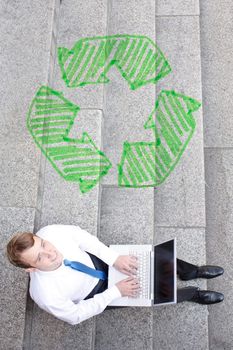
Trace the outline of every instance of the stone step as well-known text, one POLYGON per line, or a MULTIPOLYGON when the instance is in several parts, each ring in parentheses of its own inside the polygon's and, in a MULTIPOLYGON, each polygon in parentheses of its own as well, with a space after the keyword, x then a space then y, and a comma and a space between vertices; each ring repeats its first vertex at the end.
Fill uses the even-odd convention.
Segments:
MULTIPOLYGON (((160 242, 166 239, 177 237, 177 257, 198 265, 205 264, 206 257, 205 252, 205 193, 204 172, 203 129, 202 108, 192 114, 196 121, 196 130, 180 160, 173 172, 162 186, 155 190, 155 226, 156 242, 160 242)), ((200 50, 199 1, 177 2, 168 2, 158 1, 156 29, 158 44, 169 58, 173 70, 166 80, 161 80, 156 87, 156 92, 162 89, 173 89, 202 102, 201 65, 200 50)), ((186 302, 175 306, 165 306, 154 310, 154 347, 160 349, 189 349, 190 345, 194 349, 208 349, 208 311, 206 306, 186 302)), ((198 286, 202 289, 206 289, 206 282, 199 280, 184 282, 178 281, 178 287, 193 285, 198 286)))
POLYGON ((232 130, 233 126, 231 113, 232 107, 231 93, 232 82, 228 75, 232 70, 232 34, 233 30, 232 23, 232 14, 233 6, 231 2, 225 0, 221 2, 208 0, 200 3, 201 17, 200 16, 201 35, 202 69, 204 120, 205 162, 206 190, 206 238, 207 258, 209 263, 223 266, 225 270, 224 275, 217 279, 208 281, 208 289, 224 293, 225 297, 224 302, 214 307, 209 307, 209 347, 214 350, 221 349, 232 349, 233 340, 232 317, 233 312, 232 281, 233 276, 232 269, 232 245, 233 233, 232 229, 233 219, 232 215, 233 201, 233 182, 232 178, 233 152, 232 130))
MULTIPOLYGON (((106 30, 107 3, 105 0, 95 1, 87 1, 83 2, 74 0, 66 0, 61 3, 60 9, 59 28, 57 39, 57 48, 65 48, 71 50, 77 41, 82 38, 98 36, 106 36, 106 30)), ((63 92, 65 96, 73 102, 80 106, 81 109, 103 109, 103 84, 85 85, 84 87, 72 88, 67 87, 62 77, 62 73, 59 64, 57 54, 56 56, 54 71, 53 88, 63 92)))
MULTIPOLYGON (((91 91, 93 87, 89 89, 71 89, 66 87, 63 83, 57 56, 57 48, 63 46, 71 49, 73 44, 81 37, 88 35, 95 35, 96 32, 105 34, 105 20, 106 10, 105 2, 82 2, 82 6, 77 6, 77 1, 71 0, 61 1, 59 17, 59 27, 55 40, 55 63, 50 83, 50 87, 57 91, 62 92, 65 98, 80 108, 76 118, 68 136, 75 139, 81 139, 83 134, 87 132, 97 148, 101 150, 101 136, 103 120, 102 106, 103 96, 102 86, 98 86, 91 91), (92 18, 103 19, 99 21, 92 21, 92 18)), ((98 184, 89 192, 82 194, 79 187, 79 183, 75 182, 67 181, 56 172, 48 160, 44 160, 41 191, 41 212, 38 216, 37 229, 43 226, 54 223, 71 224, 78 225, 89 232, 95 235, 97 234, 98 218, 99 188, 98 184)), ((41 310, 34 304, 32 308, 28 307, 28 323, 29 331, 27 331, 28 337, 28 349, 75 349, 85 350, 92 349, 93 345, 93 332, 95 328, 95 318, 90 319, 74 327, 59 320, 41 310)))
POLYGON ((51 51, 51 39, 54 16, 55 0, 44 1, 40 0, 33 4, 30 0, 26 0, 21 4, 13 2, 6 2, 1 4, 1 27, 0 31, 1 53, 1 95, 0 146, 1 152, 0 156, 1 170, 0 180, 1 186, 0 204, 1 244, 1 311, 0 324, 1 332, 0 339, 1 349, 18 350, 23 349, 25 321, 26 300, 28 280, 27 274, 21 269, 13 267, 6 259, 5 248, 8 241, 15 232, 24 231, 33 231, 37 206, 37 193, 39 177, 40 154, 28 132, 26 124, 26 117, 32 97, 33 91, 43 82, 47 82, 49 69, 51 61, 50 55, 51 51))
MULTIPOLYGON (((118 171, 117 166, 121 160, 124 142, 154 141, 153 132, 144 129, 144 125, 154 107, 155 97, 155 84, 149 84, 135 90, 131 89, 129 84, 122 76, 118 69, 114 66, 108 72, 109 83, 104 85, 104 104, 103 108, 105 116, 103 134, 103 150, 109 157, 113 165, 107 176, 103 178, 100 212, 100 228, 99 237, 107 244, 124 244, 128 243, 137 244, 153 243, 154 223, 154 188, 118 188, 118 171)), ((126 308, 122 309, 107 310, 96 318, 96 333, 94 349, 119 349, 123 348, 132 349, 153 349, 153 343, 153 310, 149 308, 126 308)), ((133 1, 123 2, 108 1, 107 36, 116 34, 143 35, 155 42, 155 3, 141 0, 140 5, 133 1)))
POLYGON ((35 208, 0 207, 1 229, 1 245, 0 249, 1 253, 0 257, 1 265, 0 277, 1 283, 1 302, 0 335, 1 349, 12 349, 21 350, 23 347, 24 332, 25 324, 25 314, 28 279, 27 273, 21 269, 13 266, 7 260, 5 251, 7 242, 15 232, 23 232, 27 231, 32 232, 34 224, 35 208))
MULTIPOLYGON (((205 194, 204 171, 203 132, 203 124, 202 107, 198 110, 192 113, 196 123, 196 129, 191 139, 174 170, 166 180, 155 192, 155 221, 157 226, 177 226, 188 227, 205 226, 205 194)), ((201 83, 200 38, 199 16, 195 13, 187 15, 171 15, 168 11, 167 15, 158 16, 156 22, 157 41, 160 48, 166 53, 172 68, 172 72, 156 86, 157 92, 165 89, 178 91, 199 101, 202 102, 201 83)))
MULTIPOLYGON (((117 163, 119 163, 119 148, 125 140, 132 142, 141 141, 149 141, 150 137, 147 130, 142 129, 150 102, 158 96, 161 90, 174 90, 202 102, 202 96, 200 48, 199 1, 182 2, 171 2, 157 1, 155 10, 152 4, 140 2, 140 7, 135 5, 134 1, 116 3, 111 0, 108 15, 108 33, 142 33, 154 39, 168 60, 172 68, 172 72, 157 83, 155 91, 148 85, 132 92, 117 70, 109 71, 108 77, 112 83, 105 86, 105 120, 103 138, 104 149, 113 161, 113 167, 108 175, 102 180, 103 188, 101 199, 100 234, 107 243, 126 243, 130 238, 128 229, 141 214, 137 213, 136 217, 124 214, 129 201, 123 201, 123 189, 112 187, 117 184, 117 163), (122 226, 127 228, 127 237, 124 236, 122 226), (140 107, 135 104, 140 100, 140 107), (154 15, 156 9, 156 22, 154 15)), ((205 193, 202 108, 192 114, 196 121, 196 130, 177 166, 162 185, 154 190, 154 228, 149 225, 148 243, 154 234, 153 242, 160 242, 177 236, 178 256, 196 264, 205 264, 205 193)), ((189 349, 191 344, 194 349, 208 349, 208 312, 207 307, 189 303, 185 303, 180 305, 157 308, 153 309, 153 320, 149 310, 129 310, 113 310, 106 312, 99 316, 96 325, 96 332, 95 349, 112 349, 121 347, 126 343, 128 349, 143 349, 152 346, 156 349, 189 349), (131 327, 132 323, 138 322, 138 315, 149 327, 143 326, 144 336, 141 335, 141 327, 131 327), (140 328, 140 341, 134 333, 135 328, 140 328), (125 317, 129 320, 127 326, 124 321, 125 317)), ((205 290, 206 281, 197 280, 186 283, 178 282, 178 286, 196 285, 205 290)), ((134 238, 134 242, 142 242, 140 234, 134 238)), ((151 202, 148 201, 146 208, 150 214, 151 202)), ((136 193, 143 189, 133 189, 136 193)), ((130 196, 137 195, 129 191, 130 196)))
POLYGON ((206 148, 205 150, 207 187, 206 192, 207 214, 207 233, 206 237, 207 257, 209 264, 223 266, 225 271, 223 276, 208 282, 208 289, 217 291, 223 293, 225 297, 223 302, 213 307, 209 307, 209 342, 211 350, 224 349, 231 349, 233 341, 232 330, 233 332, 232 319, 233 308, 232 305, 232 280, 233 276, 232 261, 232 234, 232 228, 233 220, 232 216, 233 202, 233 184, 232 177, 233 173, 232 169, 233 159, 233 154, 232 149, 216 148, 206 148))
MULTIPOLYGON (((116 66, 114 66, 108 71, 108 76, 110 83, 104 85, 104 110, 105 120, 103 134, 103 146, 104 152, 108 155, 112 162, 113 166, 109 172, 108 176, 104 177, 102 181, 103 185, 116 185, 119 183, 118 178, 118 169, 117 165, 120 163, 123 151, 123 146, 124 142, 138 142, 142 141, 153 142, 154 140, 153 131, 144 129, 144 125, 153 109, 155 101, 155 85, 150 83, 133 90, 131 88, 127 80, 123 78, 116 66)), ((156 34, 155 29, 155 2, 143 0, 139 3, 131 0, 126 2, 122 1, 111 1, 108 2, 107 35, 122 34, 134 35, 138 36, 142 35, 147 37, 154 43, 156 34)), ((152 45, 148 42, 148 48, 154 50, 152 45)))

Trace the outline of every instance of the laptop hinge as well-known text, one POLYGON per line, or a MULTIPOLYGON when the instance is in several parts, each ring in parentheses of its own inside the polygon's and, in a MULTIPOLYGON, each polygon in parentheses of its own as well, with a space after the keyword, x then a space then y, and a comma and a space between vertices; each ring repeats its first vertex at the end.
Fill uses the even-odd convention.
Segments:
POLYGON ((155 256, 154 251, 153 249, 151 252, 151 257, 150 261, 151 267, 151 276, 150 291, 150 298, 152 302, 152 306, 154 302, 154 254, 155 256))

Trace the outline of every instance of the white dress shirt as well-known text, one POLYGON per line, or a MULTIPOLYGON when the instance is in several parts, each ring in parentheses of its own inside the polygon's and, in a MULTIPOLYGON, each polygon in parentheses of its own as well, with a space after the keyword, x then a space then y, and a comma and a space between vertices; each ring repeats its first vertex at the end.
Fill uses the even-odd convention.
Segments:
MULTIPOLYGON (((93 289, 97 284, 99 279, 65 266, 63 262, 60 267, 52 271, 45 271, 37 270, 30 273, 30 288, 29 290, 31 298, 43 309, 56 317, 73 325, 77 324, 89 318, 102 312, 110 302, 122 296, 118 288, 114 286, 102 292, 87 300, 83 300, 93 289)), ((39 237, 52 243, 62 254, 64 258, 73 261, 78 261, 90 267, 94 268, 91 258, 85 251, 94 254, 111 267, 119 255, 119 254, 106 246, 98 240, 99 239, 77 226, 69 225, 49 225, 39 230, 36 234, 39 237)))

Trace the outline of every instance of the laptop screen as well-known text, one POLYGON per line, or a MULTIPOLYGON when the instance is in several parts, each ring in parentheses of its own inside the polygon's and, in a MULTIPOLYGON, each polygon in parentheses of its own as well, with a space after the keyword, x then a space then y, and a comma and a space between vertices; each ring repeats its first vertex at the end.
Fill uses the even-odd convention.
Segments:
POLYGON ((174 263, 176 267, 175 256, 175 243, 173 239, 169 241, 165 242, 154 247, 154 304, 159 304, 173 302, 175 299, 175 290, 176 282, 175 284, 176 272, 174 269, 174 263))

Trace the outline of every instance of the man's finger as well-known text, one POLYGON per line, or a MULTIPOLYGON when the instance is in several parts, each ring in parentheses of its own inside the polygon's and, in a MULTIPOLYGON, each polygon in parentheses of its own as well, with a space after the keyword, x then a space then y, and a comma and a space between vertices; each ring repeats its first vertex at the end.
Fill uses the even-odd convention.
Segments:
POLYGON ((135 256, 133 255, 130 255, 130 259, 131 258, 135 260, 139 259, 135 256))
POLYGON ((134 264, 133 266, 132 264, 128 266, 133 269, 137 269, 137 265, 134 264))
POLYGON ((139 283, 139 280, 135 278, 133 278, 132 283, 134 285, 139 283))
POLYGON ((131 277, 132 279, 133 276, 132 275, 128 270, 124 269, 122 272, 127 275, 131 277))
POLYGON ((131 276, 136 274, 136 270, 134 269, 129 269, 127 268, 126 270, 126 268, 122 271, 124 271, 124 273, 130 276, 131 276))
POLYGON ((134 285, 133 287, 132 285, 132 290, 134 290, 135 292, 135 290, 139 291, 141 289, 140 285, 134 285))
POLYGON ((133 273, 135 275, 137 271, 137 269, 133 268, 128 268, 123 270, 128 274, 132 275, 133 273))
POLYGON ((133 297, 137 297, 138 296, 138 292, 134 292, 130 295, 133 297))
POLYGON ((132 276, 127 278, 126 277, 125 281, 131 281, 135 278, 132 276))
POLYGON ((138 261, 134 259, 130 259, 129 266, 134 266, 134 267, 138 266, 138 261))

